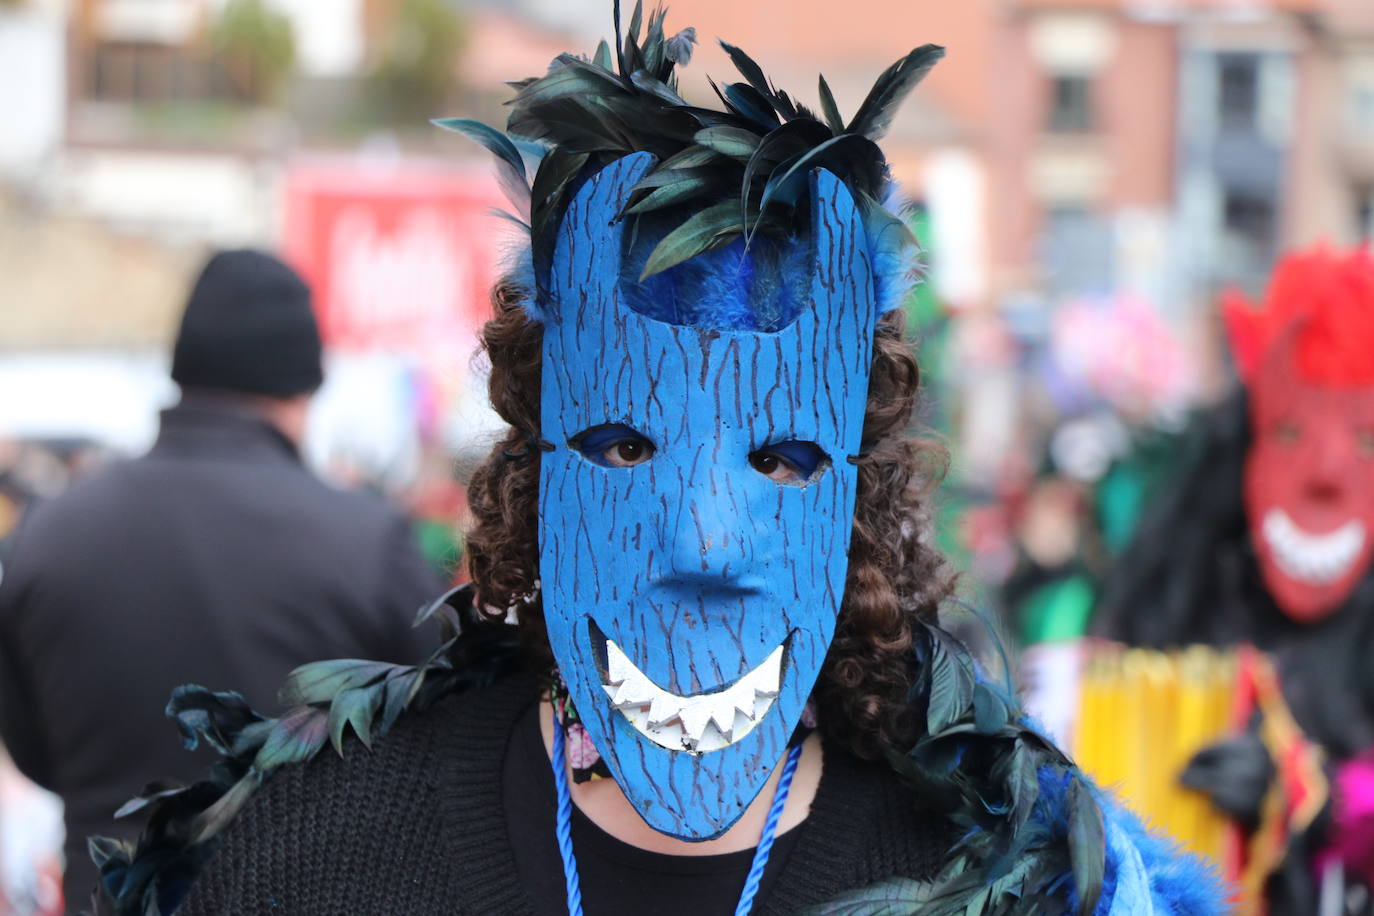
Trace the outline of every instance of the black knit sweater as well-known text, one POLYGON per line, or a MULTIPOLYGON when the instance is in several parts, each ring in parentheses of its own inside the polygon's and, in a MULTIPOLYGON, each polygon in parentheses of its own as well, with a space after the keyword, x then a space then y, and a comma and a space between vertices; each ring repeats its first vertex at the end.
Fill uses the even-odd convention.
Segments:
MULTIPOLYGON (((229 829, 178 912, 187 916, 258 913, 327 914, 533 914, 533 909, 514 864, 502 802, 502 765, 514 724, 537 695, 531 682, 511 677, 491 687, 454 695, 421 712, 407 714, 371 751, 352 740, 341 757, 328 750, 305 765, 285 767, 273 773, 229 829)), ((808 816, 769 896, 757 908, 761 914, 787 914, 894 875, 929 880, 943 863, 954 838, 946 821, 918 816, 912 796, 888 766, 862 762, 842 750, 826 746, 821 784, 808 816)))

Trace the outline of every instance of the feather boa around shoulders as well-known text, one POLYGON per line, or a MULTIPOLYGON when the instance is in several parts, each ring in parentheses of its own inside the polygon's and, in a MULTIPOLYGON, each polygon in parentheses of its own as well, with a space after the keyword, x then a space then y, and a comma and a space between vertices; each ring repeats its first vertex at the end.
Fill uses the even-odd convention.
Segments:
MULTIPOLYGON (((1217 880, 1205 866, 1146 829, 1120 804, 1104 795, 1052 744, 1022 718, 1008 690, 980 678, 966 648, 937 625, 923 625, 914 646, 919 677, 911 699, 923 715, 926 731, 906 754, 890 753, 889 762, 914 790, 921 810, 940 812, 964 830, 942 874, 928 884, 898 878, 851 892, 811 912, 871 916, 885 913, 1116 916, 1207 916, 1224 912, 1217 880)), ((204 780, 188 786, 153 782, 118 814, 147 813, 148 827, 136 843, 96 838, 89 845, 101 875, 95 916, 167 916, 174 913, 228 825, 274 769, 306 763, 328 746, 345 755, 355 739, 367 746, 382 738, 401 716, 473 687, 488 685, 519 670, 520 644, 513 627, 480 622, 467 587, 449 593, 422 611, 419 619, 439 618, 448 638, 425 665, 407 666, 357 660, 322 661, 294 670, 280 694, 289 710, 274 720, 253 713, 239 695, 190 686, 178 688, 167 708, 192 748, 204 740, 222 756, 204 780)))

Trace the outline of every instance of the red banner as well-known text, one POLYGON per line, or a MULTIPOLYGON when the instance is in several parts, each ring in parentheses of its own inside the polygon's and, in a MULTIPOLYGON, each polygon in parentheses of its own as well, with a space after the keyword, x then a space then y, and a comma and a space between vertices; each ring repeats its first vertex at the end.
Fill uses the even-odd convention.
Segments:
POLYGON ((457 170, 405 161, 381 170, 317 162, 294 167, 287 177, 284 246, 286 256, 311 284, 326 346, 347 351, 385 351, 412 354, 421 360, 464 358, 472 350, 477 329, 490 312, 488 294, 511 234, 489 210, 506 206, 493 176, 486 170, 457 170))

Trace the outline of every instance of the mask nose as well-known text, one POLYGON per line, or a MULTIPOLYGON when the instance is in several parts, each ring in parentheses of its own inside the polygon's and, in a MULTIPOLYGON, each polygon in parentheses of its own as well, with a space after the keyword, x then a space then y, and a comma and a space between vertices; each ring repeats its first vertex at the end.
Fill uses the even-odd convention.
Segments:
POLYGON ((1340 499, 1343 491, 1339 478, 1325 475, 1313 475, 1306 481, 1305 490, 1307 498, 1313 502, 1325 504, 1337 503, 1340 499))
POLYGON ((1331 441, 1331 436, 1320 438, 1315 444, 1310 455, 1310 463, 1303 487, 1305 496, 1314 503, 1329 504, 1338 502, 1343 498, 1346 485, 1346 465, 1338 443, 1331 441))
POLYGON ((745 494, 731 491, 722 475, 712 474, 708 480, 688 490, 674 529, 671 532, 670 577, 674 582, 705 588, 744 593, 757 591, 760 585, 755 568, 754 538, 745 494))

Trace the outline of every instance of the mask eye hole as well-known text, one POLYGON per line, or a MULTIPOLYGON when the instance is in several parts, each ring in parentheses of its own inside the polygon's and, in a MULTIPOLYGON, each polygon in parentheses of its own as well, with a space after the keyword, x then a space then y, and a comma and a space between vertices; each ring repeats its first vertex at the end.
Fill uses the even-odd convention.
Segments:
POLYGON ((771 444, 751 453, 748 458, 750 464, 757 472, 780 484, 802 485, 811 481, 829 464, 829 456, 813 442, 790 440, 771 444))
POLYGON ((1279 442, 1285 444, 1292 444, 1297 442, 1301 435, 1301 428, 1297 422, 1292 420, 1284 420, 1275 424, 1273 431, 1274 438, 1279 442))
POLYGON ((1358 454, 1364 458, 1374 458, 1374 428, 1366 427, 1358 430, 1356 434, 1356 446, 1358 454))
POLYGON ((569 445, 580 452, 586 459, 599 466, 621 468, 636 466, 649 460, 656 451, 649 439, 630 427, 620 424, 603 424, 583 431, 569 440, 569 445))

